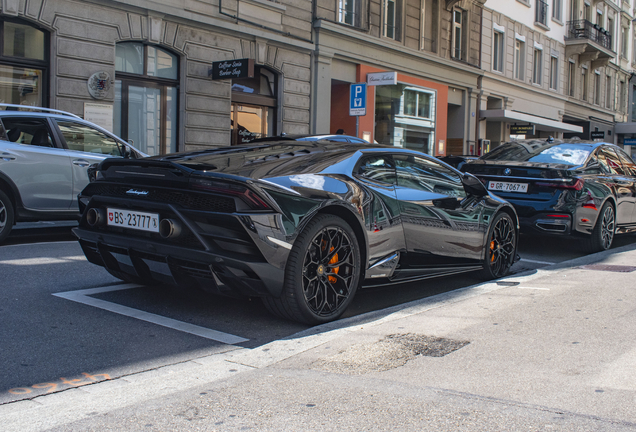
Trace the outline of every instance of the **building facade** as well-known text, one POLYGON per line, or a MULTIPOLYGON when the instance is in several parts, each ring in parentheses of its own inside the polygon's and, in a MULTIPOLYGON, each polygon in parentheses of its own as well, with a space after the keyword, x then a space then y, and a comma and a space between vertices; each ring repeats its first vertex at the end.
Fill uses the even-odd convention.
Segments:
POLYGON ((255 137, 287 133, 308 133, 310 121, 312 38, 310 1, 285 1, 279 2, 222 0, 220 4, 204 1, 171 2, 166 0, 135 2, 135 6, 123 1, 99 2, 63 0, 33 1, 3 0, 1 15, 3 50, 0 56, 2 83, 0 98, 4 103, 27 104, 63 110, 85 117, 86 103, 101 109, 101 121, 113 131, 149 154, 161 154, 229 144, 255 137), (213 62, 250 58, 254 64, 254 77, 212 80, 209 72, 213 62))
POLYGON ((636 118, 632 113, 636 94, 633 7, 627 0, 374 0, 213 0, 105 2, 82 0, 2 0, 0 15, 1 102, 63 109, 101 124, 151 155, 241 143, 262 136, 343 132, 381 143, 420 150, 433 155, 483 153, 513 137, 563 137, 600 138, 620 144, 636 137, 636 118), (366 110, 351 116, 350 85, 366 82, 366 110), (212 75, 213 64, 249 64, 239 75, 212 75))
POLYGON ((590 1, 586 0, 514 0, 488 0, 485 4, 482 52, 484 76, 481 92, 480 139, 491 147, 512 137, 578 137, 582 139, 599 139, 623 145, 622 137, 617 134, 616 126, 628 121, 628 86, 633 73, 633 11, 629 2, 621 0, 590 1))

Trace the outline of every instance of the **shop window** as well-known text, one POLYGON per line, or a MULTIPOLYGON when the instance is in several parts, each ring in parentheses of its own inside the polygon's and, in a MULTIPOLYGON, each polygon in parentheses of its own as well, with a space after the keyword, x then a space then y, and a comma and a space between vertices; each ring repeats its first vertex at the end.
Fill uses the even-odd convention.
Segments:
POLYGON ((375 115, 375 138, 379 143, 412 149, 433 155, 434 151, 436 93, 428 89, 400 84, 396 85, 376 86, 375 115))
POLYGON ((231 134, 231 144, 239 144, 249 142, 256 139, 275 135, 277 96, 278 89, 277 80, 277 75, 264 67, 255 66, 254 78, 232 79, 231 134))
POLYGON ((168 154, 177 151, 178 123, 178 57, 161 48, 137 42, 123 42, 116 45, 116 70, 114 116, 114 133, 131 142, 136 148, 150 155, 168 154))
POLYGON ((48 104, 46 87, 48 72, 48 55, 49 37, 48 33, 25 22, 14 20, 0 21, 0 33, 2 37, 2 43, 0 43, 0 103, 36 106, 42 107, 48 104))

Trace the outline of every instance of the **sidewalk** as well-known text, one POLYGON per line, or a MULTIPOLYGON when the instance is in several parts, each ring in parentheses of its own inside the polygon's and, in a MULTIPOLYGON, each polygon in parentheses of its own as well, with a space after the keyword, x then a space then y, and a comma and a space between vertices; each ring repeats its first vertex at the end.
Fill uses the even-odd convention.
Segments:
POLYGON ((126 430, 389 431, 636 431, 636 272, 615 272, 635 269, 610 266, 636 266, 636 246, 627 246, 548 267, 531 274, 515 275, 499 282, 478 285, 318 327, 252 350, 242 349, 181 364, 0 407, 3 430, 126 430), (580 268, 589 264, 606 266, 580 268))

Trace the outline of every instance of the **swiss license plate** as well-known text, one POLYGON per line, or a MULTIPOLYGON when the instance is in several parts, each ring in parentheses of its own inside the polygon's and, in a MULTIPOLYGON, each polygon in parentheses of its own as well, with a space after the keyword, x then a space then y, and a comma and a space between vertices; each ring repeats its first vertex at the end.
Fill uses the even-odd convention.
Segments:
POLYGON ((149 213, 125 210, 123 209, 107 208, 107 225, 116 226, 139 230, 154 232, 159 232, 159 215, 155 213, 149 213))
POLYGON ((528 184, 524 183, 517 183, 494 181, 489 181, 488 188, 489 190, 505 192, 512 192, 527 193, 528 189, 528 184))

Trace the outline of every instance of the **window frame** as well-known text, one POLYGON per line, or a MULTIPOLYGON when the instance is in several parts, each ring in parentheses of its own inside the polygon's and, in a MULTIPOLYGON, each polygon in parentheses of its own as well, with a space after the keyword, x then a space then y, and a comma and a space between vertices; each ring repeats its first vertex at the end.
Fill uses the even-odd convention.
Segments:
POLYGON ((342 24, 350 25, 356 27, 360 26, 359 20, 360 12, 361 5, 359 0, 338 0, 337 5, 338 8, 336 13, 337 17, 337 21, 342 24), (346 21, 347 14, 349 11, 345 8, 349 3, 352 5, 352 9, 350 13, 352 22, 350 23, 346 21))
MULTIPOLYGON (((179 55, 162 46, 135 40, 117 42, 119 44, 134 43, 138 43, 142 44, 144 48, 143 59, 143 74, 119 71, 115 70, 115 76, 114 81, 121 81, 121 128, 120 135, 123 137, 128 137, 128 132, 129 104, 128 99, 130 86, 159 89, 161 92, 161 104, 160 111, 162 114, 159 131, 160 135, 160 151, 157 155, 163 155, 168 153, 167 144, 167 105, 168 87, 172 87, 177 90, 176 111, 175 120, 176 122, 175 129, 178 135, 173 138, 176 140, 176 147, 175 151, 180 151, 179 128, 180 97, 179 93, 181 78, 181 73, 180 68, 182 60, 179 55), (176 64, 177 75, 176 79, 160 77, 147 74, 148 60, 148 46, 168 52, 176 56, 177 66, 176 64)), ((140 145, 135 142, 135 146, 140 145)))
POLYGON ((551 15, 553 20, 558 22, 561 23, 563 22, 563 4, 562 0, 553 0, 552 3, 552 13, 551 15))
POLYGON ((558 60, 559 60, 557 56, 552 55, 550 58, 550 66, 549 87, 551 90, 558 91, 559 73, 559 64, 558 60))
POLYGON ((465 19, 465 11, 458 8, 453 8, 451 16, 452 21, 451 38, 451 58, 458 60, 465 60, 465 45, 464 41, 465 37, 464 33, 465 19), (460 21, 458 24, 456 17, 460 16, 460 21), (459 53, 457 52, 458 48, 457 47, 459 44, 459 53))
POLYGON ((543 62, 543 50, 538 48, 535 45, 533 53, 533 72, 532 83, 535 85, 542 86, 543 62))
POLYGON ((505 43, 505 33, 497 29, 493 29, 493 70, 497 72, 504 73, 505 43))
POLYGON ((523 81, 525 80, 525 41, 524 41, 516 37, 515 42, 515 55, 514 62, 515 66, 514 71, 514 75, 515 79, 523 81))
POLYGON ((42 107, 50 107, 49 77, 50 63, 51 39, 50 32, 46 29, 35 24, 18 18, 4 17, 0 20, 0 64, 12 67, 32 69, 39 69, 42 73, 42 107), (43 46, 44 44, 44 60, 39 60, 35 59, 4 55, 4 22, 9 22, 31 27, 43 33, 44 37, 43 46))

